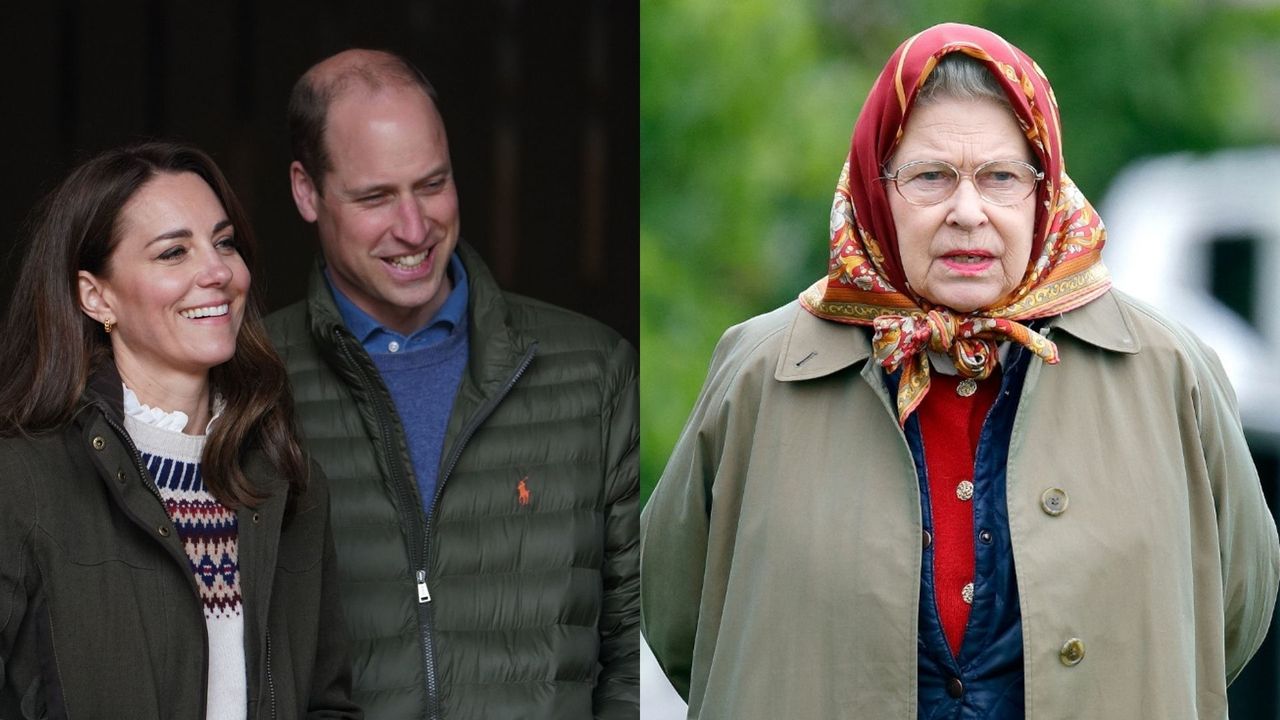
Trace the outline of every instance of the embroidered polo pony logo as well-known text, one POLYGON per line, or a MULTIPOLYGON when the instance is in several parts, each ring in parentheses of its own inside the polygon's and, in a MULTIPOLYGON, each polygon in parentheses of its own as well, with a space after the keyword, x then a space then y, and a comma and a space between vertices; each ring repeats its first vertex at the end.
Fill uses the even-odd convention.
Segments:
POLYGON ((530 504, 531 494, 527 484, 528 476, 526 475, 520 479, 516 487, 518 503, 522 506, 527 506, 530 504))

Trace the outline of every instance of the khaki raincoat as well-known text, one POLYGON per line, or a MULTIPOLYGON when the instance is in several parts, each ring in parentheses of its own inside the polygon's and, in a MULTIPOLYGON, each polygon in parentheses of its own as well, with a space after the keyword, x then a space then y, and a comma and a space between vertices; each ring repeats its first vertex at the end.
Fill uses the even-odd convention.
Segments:
MULTIPOLYGON (((728 330, 717 348, 704 389, 642 519, 642 625, 657 659, 690 705, 690 718, 763 719, 916 718, 917 623, 922 551, 921 503, 916 473, 865 330, 820 320, 792 304, 728 330)), ((1276 532, 1242 433, 1233 393, 1214 354, 1195 337, 1132 299, 1116 291, 1052 320, 1046 332, 1062 353, 1060 366, 1032 358, 1014 425, 1008 460, 1008 513, 1021 607, 1027 718, 1226 718, 1226 688, 1262 642, 1273 611, 1280 566, 1276 532)))

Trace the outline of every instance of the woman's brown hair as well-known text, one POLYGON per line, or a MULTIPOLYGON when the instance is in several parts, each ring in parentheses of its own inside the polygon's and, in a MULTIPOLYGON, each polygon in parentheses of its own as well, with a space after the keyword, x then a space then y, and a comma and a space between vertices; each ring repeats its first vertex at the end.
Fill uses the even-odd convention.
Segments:
MULTIPOLYGON (((91 373, 113 361, 109 339, 101 326, 80 310, 77 273, 109 274, 108 261, 117 242, 122 207, 156 175, 192 172, 203 179, 219 199, 235 229, 238 251, 252 272, 256 247, 248 218, 221 171, 207 154, 192 146, 169 142, 152 142, 105 151, 76 167, 37 207, 28 226, 15 288, 6 310, 2 332, 6 349, 0 356, 0 435, 34 434, 66 425, 78 410, 91 373)), ((233 357, 210 371, 211 387, 227 402, 204 447, 201 470, 208 490, 227 507, 251 506, 263 496, 243 473, 242 462, 248 448, 259 447, 278 471, 289 479, 291 492, 303 489, 308 471, 292 419, 292 397, 284 368, 265 331, 259 297, 250 287, 233 357)))

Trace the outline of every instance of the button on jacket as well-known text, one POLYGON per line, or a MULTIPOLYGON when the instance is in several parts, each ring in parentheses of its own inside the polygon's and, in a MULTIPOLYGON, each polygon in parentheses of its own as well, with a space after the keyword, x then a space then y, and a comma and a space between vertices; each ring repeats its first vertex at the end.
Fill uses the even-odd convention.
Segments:
MULTIPOLYGON (((123 431, 122 386, 112 369, 96 375, 80 411, 66 428, 32 437, 0 440, 0 679, 0 718, 153 718, 204 720, 208 651, 205 619, 189 560, 150 479, 143 477, 139 457, 123 431)), ((325 478, 313 470, 307 490, 286 510, 287 485, 260 453, 250 452, 244 466, 247 476, 269 496, 256 507, 237 511, 249 718, 360 718, 350 699, 350 666, 338 603, 325 478)))
POLYGON ((310 449, 332 480, 334 527, 342 592, 353 644, 356 698, 371 718, 632 718, 638 716, 638 500, 636 360, 634 350, 612 330, 568 311, 500 291, 474 251, 461 243, 457 250, 470 280, 469 329, 470 354, 448 425, 433 510, 428 521, 414 480, 404 435, 391 398, 372 361, 345 327, 317 267, 312 276, 308 299, 272 315, 267 325, 291 375, 300 421, 310 449))
MULTIPOLYGON (((701 396, 642 518, 642 618, 649 645, 696 718, 915 718, 922 524, 919 487, 909 450, 864 332, 813 317, 793 303, 729 330, 718 346, 701 396)), ((1052 367, 1035 358, 1028 369, 1010 439, 1006 484, 1009 532, 1016 571, 1024 647, 1025 707, 1028 718, 1227 718, 1226 687, 1260 645, 1272 615, 1280 570, 1280 545, 1243 437, 1231 389, 1213 353, 1186 331, 1121 293, 1114 291, 1048 322, 1062 362, 1052 367)))

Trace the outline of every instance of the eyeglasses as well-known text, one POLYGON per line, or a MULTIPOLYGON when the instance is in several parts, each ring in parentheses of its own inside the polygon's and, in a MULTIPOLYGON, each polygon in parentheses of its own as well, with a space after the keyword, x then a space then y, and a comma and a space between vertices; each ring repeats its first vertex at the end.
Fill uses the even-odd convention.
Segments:
POLYGON ((954 193, 963 177, 971 178, 979 195, 986 201, 999 206, 1016 205, 1030 196, 1045 175, 1026 162, 1010 160, 993 160, 980 165, 971 173, 964 173, 949 163, 942 161, 915 161, 906 163, 892 173, 887 173, 880 179, 892 181, 899 195, 910 204, 921 206, 933 205, 948 199, 954 193))

